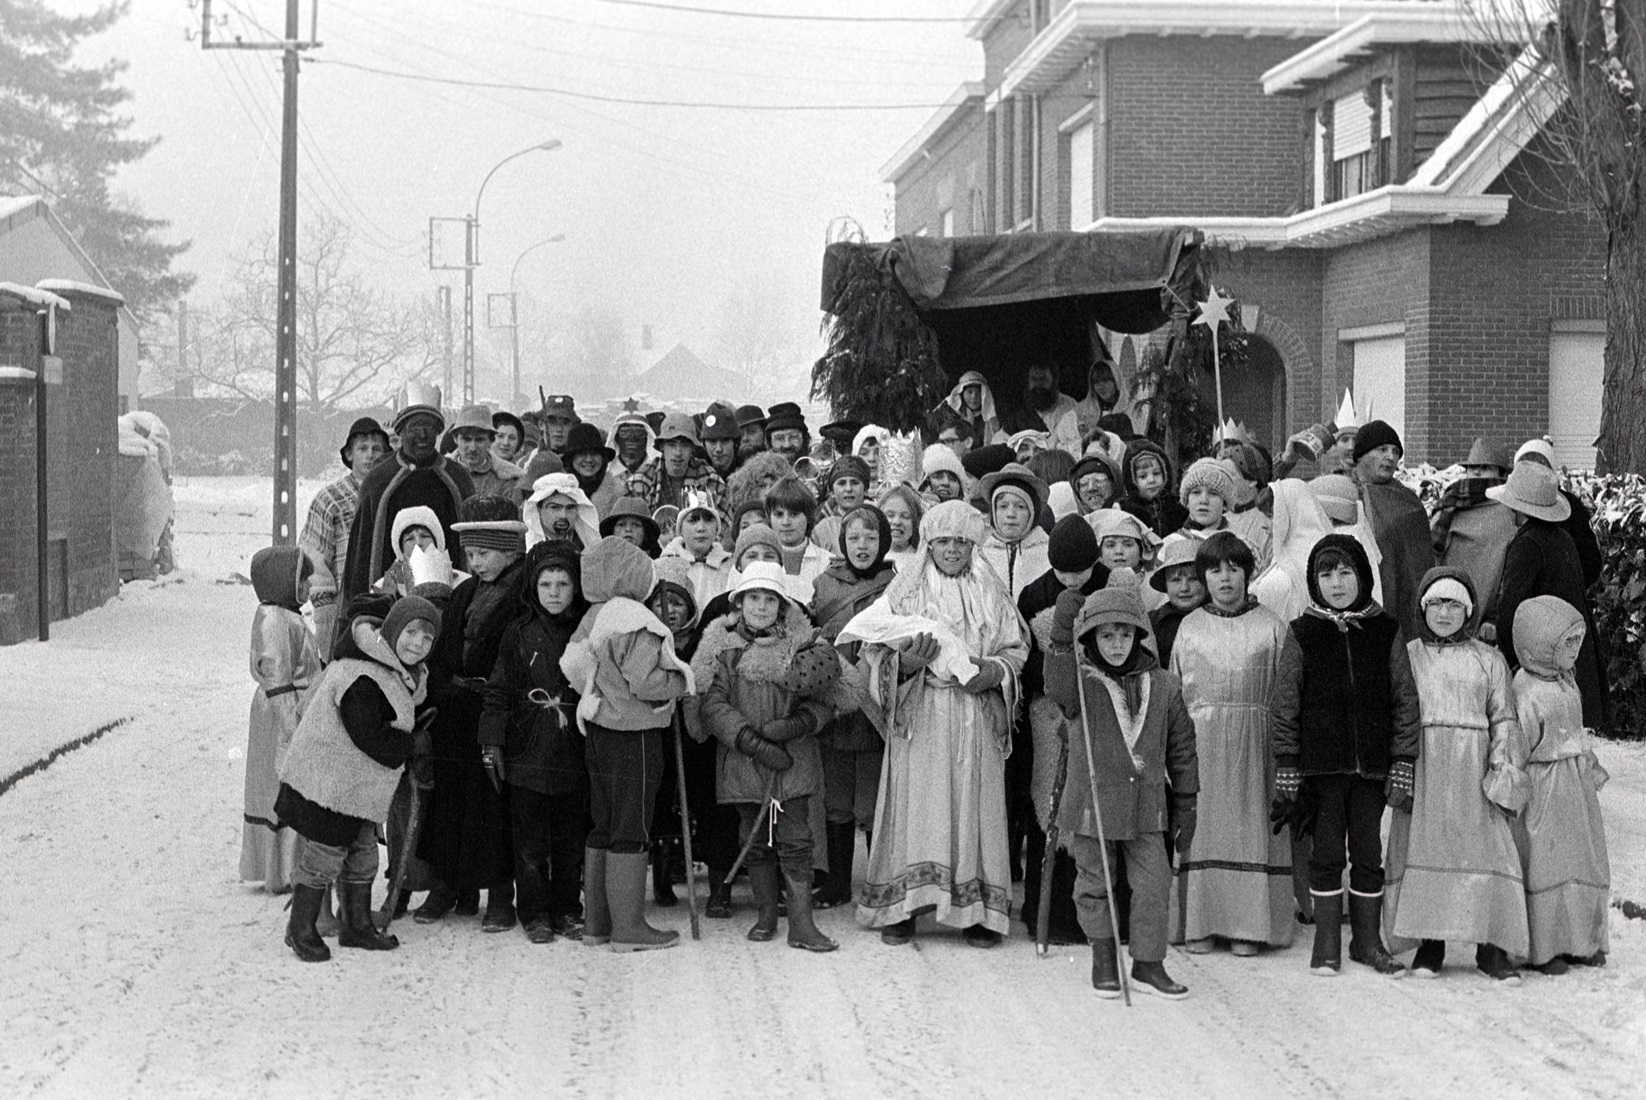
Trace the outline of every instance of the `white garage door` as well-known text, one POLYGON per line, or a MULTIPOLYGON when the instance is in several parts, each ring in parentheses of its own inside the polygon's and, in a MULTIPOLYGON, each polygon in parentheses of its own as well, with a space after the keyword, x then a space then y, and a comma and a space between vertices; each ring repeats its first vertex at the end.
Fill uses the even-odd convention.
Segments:
POLYGON ((1551 333, 1549 388, 1549 430, 1558 464, 1575 469, 1593 470, 1595 460, 1594 441, 1599 432, 1602 398, 1604 332, 1558 332, 1551 333))
POLYGON ((1354 343, 1353 392, 1356 415, 1362 424, 1374 419, 1387 421, 1405 441, 1404 408, 1405 378, 1404 335, 1360 339, 1354 343))

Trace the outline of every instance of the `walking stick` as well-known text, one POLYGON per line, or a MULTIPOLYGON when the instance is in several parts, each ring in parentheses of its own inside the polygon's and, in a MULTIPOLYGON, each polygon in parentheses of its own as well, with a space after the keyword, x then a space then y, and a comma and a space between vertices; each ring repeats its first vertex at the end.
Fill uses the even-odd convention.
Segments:
POLYGON ((1052 881, 1055 864, 1055 854, 1059 839, 1058 818, 1060 811, 1062 789, 1067 779, 1069 749, 1066 736, 1060 738, 1059 756, 1050 801, 1050 811, 1045 832, 1045 848, 1043 855, 1036 924, 1036 949, 1038 957, 1046 957, 1049 953, 1049 913, 1052 895, 1052 881))
POLYGON ((681 820, 691 934, 694 941, 701 939, 689 812, 688 807, 682 732, 682 719, 678 706, 673 717, 674 751, 677 767, 678 795, 681 820))
POLYGON ((1131 1006, 1128 968, 1119 964, 1120 939, 1117 910, 1115 901, 1102 813, 1098 793, 1094 748, 1085 696, 1084 663, 1078 646, 1074 651, 1076 666, 1076 678, 1084 743, 1088 758, 1088 776, 1097 828, 1106 893, 1119 975, 1125 1004, 1131 1006))
POLYGON ((774 775, 768 783, 768 793, 762 807, 762 813, 757 816, 748 834, 734 863, 724 879, 724 884, 729 888, 753 847, 761 827, 776 800, 775 794, 776 776, 774 775))
POLYGON ((378 914, 377 923, 379 929, 386 932, 390 925, 408 876, 410 863, 414 859, 422 823, 422 800, 424 788, 408 770, 406 777, 410 784, 407 831, 402 841, 399 857, 387 896, 378 914))

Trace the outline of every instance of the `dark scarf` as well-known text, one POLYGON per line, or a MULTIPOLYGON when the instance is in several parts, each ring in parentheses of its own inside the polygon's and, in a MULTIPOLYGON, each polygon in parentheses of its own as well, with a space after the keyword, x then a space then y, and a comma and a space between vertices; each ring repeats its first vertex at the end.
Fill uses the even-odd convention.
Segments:
POLYGON ((1094 640, 1087 643, 1089 655, 1096 670, 1102 675, 1120 684, 1123 690, 1129 717, 1136 718, 1142 705, 1142 675, 1158 665, 1154 657, 1143 645, 1143 635, 1140 631, 1134 639, 1133 646, 1125 661, 1119 666, 1110 665, 1102 659, 1094 640))
POLYGON ((568 464, 567 469, 573 473, 583 493, 591 499, 604 482, 609 466, 609 462, 603 462, 599 471, 591 477, 586 478, 576 472, 574 467, 568 464))
POLYGON ((860 569, 851 563, 846 547, 846 522, 843 516, 837 540, 840 556, 847 568, 858 581, 873 579, 883 571, 893 569, 884 561, 891 548, 892 537, 888 519, 879 508, 871 505, 860 505, 846 515, 866 511, 872 516, 876 525, 878 545, 875 557, 866 568, 860 569))

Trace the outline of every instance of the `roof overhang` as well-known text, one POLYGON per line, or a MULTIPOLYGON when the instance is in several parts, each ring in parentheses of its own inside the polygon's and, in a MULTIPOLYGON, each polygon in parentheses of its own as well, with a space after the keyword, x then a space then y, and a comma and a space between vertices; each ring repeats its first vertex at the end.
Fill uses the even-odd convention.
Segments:
POLYGON ((1330 78, 1367 56, 1374 47, 1418 43, 1482 43, 1502 41, 1509 37, 1505 29, 1494 29, 1481 17, 1471 17, 1449 3, 1435 4, 1405 3, 1402 11, 1367 14, 1266 71, 1261 78, 1265 95, 1297 91, 1310 84, 1330 78))
MULTIPOLYGON (((1414 8, 1414 0, 1337 0, 1331 4, 1315 0, 1071 0, 1004 70, 999 95, 1047 92, 1082 63, 1099 41, 1136 35, 1213 37, 1217 36, 1311 38, 1330 35, 1368 16, 1397 16, 1414 8)), ((999 2, 975 8, 968 34, 999 15, 993 9, 1008 6, 999 2)), ((1454 0, 1426 0, 1422 6, 1454 10, 1454 0)))
POLYGON ((983 84, 977 80, 962 83, 934 113, 914 136, 910 138, 882 168, 881 173, 884 182, 893 183, 907 172, 927 151, 929 146, 940 138, 956 124, 970 107, 981 104, 984 94, 983 84))

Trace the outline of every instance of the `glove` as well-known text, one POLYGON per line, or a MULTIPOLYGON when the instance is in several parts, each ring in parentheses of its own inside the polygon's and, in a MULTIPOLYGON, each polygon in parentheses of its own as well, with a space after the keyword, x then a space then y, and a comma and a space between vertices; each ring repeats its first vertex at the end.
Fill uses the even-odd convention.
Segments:
POLYGON ((774 772, 784 771, 792 765, 792 759, 788 752, 779 745, 761 736, 753 728, 745 726, 738 732, 734 746, 756 763, 774 772))
POLYGON ((921 633, 906 642, 900 649, 900 671, 903 676, 910 676, 928 667, 940 654, 940 645, 930 633, 921 633))
POLYGON ((990 660, 982 663, 978 672, 960 687, 969 694, 982 694, 1001 686, 1005 676, 998 662, 990 660))
POLYGON ((802 712, 788 717, 770 720, 761 726, 758 734, 765 740, 779 744, 800 738, 814 732, 811 718, 802 712))
POLYGON ((1074 623, 1084 603, 1084 599, 1079 592, 1066 588, 1057 598, 1049 637, 1052 642, 1064 645, 1072 644, 1074 623))
POLYGON ((1272 834, 1277 835, 1285 828, 1290 827, 1295 838, 1311 836, 1318 816, 1318 801, 1312 786, 1306 783, 1300 787, 1295 799, 1283 800, 1277 797, 1272 804, 1270 816, 1272 834))
POLYGON ((493 786, 495 791, 501 792, 503 784, 506 778, 506 770, 502 746, 494 745, 487 745, 482 747, 482 764, 493 786))
POLYGON ((1297 801, 1301 785, 1302 775, 1295 766, 1279 766, 1276 772, 1276 792, 1275 801, 1288 803, 1297 801))
POLYGON ((1197 795, 1174 795, 1171 804, 1171 826, 1175 849, 1181 862, 1190 847, 1197 827, 1197 795))
POLYGON ((1408 760, 1396 760, 1391 765, 1385 786, 1386 802, 1393 809, 1410 812, 1414 805, 1414 791, 1415 771, 1414 764, 1408 760))

